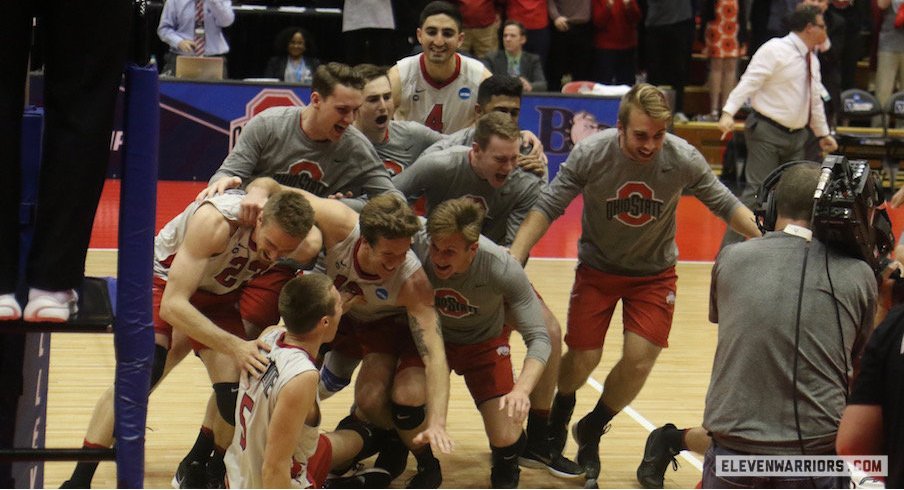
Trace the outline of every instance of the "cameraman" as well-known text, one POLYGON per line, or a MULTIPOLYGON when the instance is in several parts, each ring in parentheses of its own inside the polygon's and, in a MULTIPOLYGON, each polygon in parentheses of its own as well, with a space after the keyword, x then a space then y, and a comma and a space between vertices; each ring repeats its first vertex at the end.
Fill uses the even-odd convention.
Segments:
POLYGON ((872 328, 877 302, 877 278, 864 260, 841 255, 814 238, 811 229, 814 190, 821 174, 817 164, 800 164, 786 169, 774 191, 777 214, 775 230, 760 238, 726 247, 719 255, 712 271, 710 320, 719 324, 718 341, 704 415, 704 426, 714 439, 704 458, 703 488, 784 487, 849 488, 847 477, 725 477, 716 475, 716 457, 734 455, 832 455, 835 450, 835 439, 846 397, 853 356, 872 328))

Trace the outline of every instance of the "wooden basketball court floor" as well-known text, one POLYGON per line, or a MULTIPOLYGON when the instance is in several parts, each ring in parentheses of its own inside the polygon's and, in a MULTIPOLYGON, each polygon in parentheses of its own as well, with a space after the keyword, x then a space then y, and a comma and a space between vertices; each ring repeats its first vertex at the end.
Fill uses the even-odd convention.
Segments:
MULTIPOLYGON (((717 336, 716 326, 707 321, 711 261, 715 256, 724 225, 696 201, 685 197, 679 206, 679 245, 682 261, 678 266, 678 293, 669 349, 663 350, 648 381, 636 400, 613 420, 611 431, 602 437, 600 488, 639 488, 635 475, 648 432, 669 421, 680 427, 700 425, 717 336)), ((72 447, 80 445, 96 399, 113 380, 114 360, 111 335, 81 334, 54 334, 51 343, 51 363, 48 400, 47 447, 72 447)), ((176 466, 195 440, 210 388, 206 373, 199 360, 190 355, 161 385, 150 399, 147 424, 146 487, 168 487, 176 466)), ((461 379, 453 373, 448 422, 448 429, 457 446, 451 455, 439 455, 444 475, 443 488, 485 488, 489 486, 489 448, 479 415, 461 379)), ((575 261, 576 240, 580 233, 579 206, 573 205, 536 248, 526 272, 564 326, 575 261)), ((89 275, 115 275, 116 259, 115 242, 117 182, 109 182, 99 211, 87 267, 89 275)), ((617 310, 607 337, 603 360, 579 392, 574 421, 590 410, 598 399, 604 378, 618 358, 622 347, 621 316, 617 310)), ((203 185, 195 183, 161 183, 158 205, 158 227, 180 211, 203 185)), ((678 471, 667 470, 665 488, 693 488, 700 479, 702 457, 691 453, 681 454, 678 471)), ((562 480, 538 469, 522 469, 521 488, 582 488, 583 480, 562 480)), ((351 403, 352 389, 347 389, 323 403, 323 429, 331 429, 346 414, 351 403)), ((45 487, 56 488, 68 477, 75 463, 46 463, 45 487)), ((94 488, 115 487, 115 464, 101 463, 94 480, 94 488)), ((519 336, 513 335, 512 342, 515 369, 519 369, 525 350, 519 336)), ((400 489, 414 472, 415 462, 410 457, 407 471, 392 485, 400 489)), ((569 436, 566 454, 572 458, 577 448, 569 436)))

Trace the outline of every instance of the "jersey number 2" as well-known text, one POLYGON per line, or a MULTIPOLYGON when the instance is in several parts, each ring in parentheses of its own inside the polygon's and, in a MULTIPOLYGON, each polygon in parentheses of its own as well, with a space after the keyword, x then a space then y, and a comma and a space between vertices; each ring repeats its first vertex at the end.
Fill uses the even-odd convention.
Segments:
POLYGON ((442 133, 443 129, 443 104, 435 104, 425 120, 424 125, 438 132, 442 133))

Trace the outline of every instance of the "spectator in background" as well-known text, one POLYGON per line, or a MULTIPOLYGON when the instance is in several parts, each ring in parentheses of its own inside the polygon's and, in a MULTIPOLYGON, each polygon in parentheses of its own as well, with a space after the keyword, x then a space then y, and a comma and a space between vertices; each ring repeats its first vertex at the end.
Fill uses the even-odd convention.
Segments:
POLYGON ((823 15, 829 40, 816 48, 815 52, 819 58, 823 85, 828 93, 829 98, 826 104, 826 111, 828 123, 831 128, 836 127, 835 118, 839 109, 841 88, 840 57, 845 48, 845 41, 846 21, 842 16, 833 10, 829 10, 829 0, 804 0, 800 3, 816 6, 823 15))
POLYGON ((519 21, 526 29, 527 41, 523 49, 528 52, 538 54, 542 67, 548 67, 548 57, 550 40, 549 23, 546 6, 546 0, 508 0, 506 6, 506 19, 519 21))
POLYGON ((379 65, 392 65, 397 58, 394 46, 394 31, 396 26, 392 4, 390 0, 356 0, 344 2, 342 17, 342 38, 344 49, 345 64, 352 65, 363 63, 371 63, 379 65))
POLYGON ((831 0, 829 10, 841 16, 845 22, 843 46, 839 50, 838 54, 841 77, 840 87, 842 91, 852 88, 856 88, 856 79, 857 63, 863 56, 862 51, 861 32, 865 19, 869 19, 870 2, 864 1, 853 2, 853 0, 831 0))
MULTIPOLYGON (((166 56, 162 75, 175 75, 176 59, 178 55, 191 56, 224 57, 229 51, 229 46, 223 34, 223 28, 232 25, 235 17, 230 0, 168 0, 164 4, 157 32, 160 39, 169 45, 170 49, 166 56)), ((224 60, 224 78, 226 77, 225 58, 224 60)))
POLYGON ((878 8, 883 9, 881 27, 879 33, 878 50, 876 74, 876 96, 880 104, 884 107, 893 92, 896 82, 904 85, 904 29, 899 29, 895 27, 896 12, 904 5, 904 0, 877 0, 878 8))
POLYGON ((676 122, 688 121, 683 112, 684 89, 687 81, 695 29, 694 16, 691 0, 648 0, 645 23, 647 47, 645 51, 647 58, 648 82, 654 85, 666 85, 671 86, 675 94, 674 110, 676 122))
POLYGON ((490 0, 457 0, 456 2, 462 17, 462 31, 465 35, 459 51, 479 59, 499 49, 499 35, 500 17, 497 6, 498 1, 490 0))
POLYGON ((600 83, 610 85, 634 85, 637 65, 636 61, 638 40, 637 26, 642 18, 642 13, 636 0, 592 0, 592 20, 594 29, 593 40, 594 53, 593 64, 593 79, 600 83))
POLYGON ((751 32, 751 38, 748 52, 752 55, 768 40, 775 37, 782 37, 788 33, 788 29, 783 23, 783 19, 794 10, 801 0, 753 0, 750 14, 751 32))
POLYGON ((708 80, 711 106, 711 113, 698 119, 712 122, 718 121, 721 109, 737 82, 738 57, 745 55, 747 38, 746 5, 745 0, 704 0, 701 11, 701 25, 706 27, 700 31, 701 37, 705 37, 706 51, 709 57, 710 67, 708 80))
POLYGON ((538 91, 544 91, 548 88, 539 56, 533 53, 525 52, 523 48, 527 41, 526 30, 520 22, 508 19, 504 25, 502 38, 504 50, 496 51, 482 61, 493 74, 505 74, 520 79, 525 92, 538 91))
POLYGON ((562 79, 566 74, 570 74, 571 80, 590 80, 592 64, 588 62, 592 55, 592 43, 591 4, 590 0, 548 0, 548 7, 549 17, 553 20, 554 28, 551 32, 551 45, 552 57, 547 65, 548 73, 548 86, 551 91, 559 91, 563 84, 562 79))
POLYGON ((274 42, 274 51, 279 54, 269 59, 265 72, 266 77, 278 79, 285 82, 306 84, 311 85, 313 75, 320 63, 319 59, 304 55, 312 49, 312 40, 309 34, 305 29, 298 27, 289 27, 279 33, 274 42))

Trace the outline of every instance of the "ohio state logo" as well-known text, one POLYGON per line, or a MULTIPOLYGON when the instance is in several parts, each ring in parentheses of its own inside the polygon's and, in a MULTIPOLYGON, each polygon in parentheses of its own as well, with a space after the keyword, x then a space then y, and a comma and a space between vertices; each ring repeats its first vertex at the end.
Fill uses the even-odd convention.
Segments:
POLYGON ((297 106, 304 107, 305 105, 294 92, 288 89, 278 89, 268 88, 262 90, 246 104, 245 115, 230 122, 230 130, 229 151, 233 149, 242 130, 249 120, 259 113, 271 107, 288 106, 297 106))
POLYGON ((470 304, 468 300, 455 289, 435 289, 435 305, 441 314, 448 317, 458 319, 463 318, 477 314, 480 309, 470 304))
POLYGON ((395 176, 399 174, 403 171, 405 167, 398 162, 391 160, 387 159, 383 161, 385 167, 389 172, 391 176, 395 176))
POLYGON ((306 160, 302 160, 289 166, 288 173, 292 175, 297 175, 306 174, 309 178, 318 182, 322 180, 323 175, 323 171, 320 165, 316 162, 306 160))
POLYGON ((634 227, 640 227, 661 216, 663 201, 655 198, 653 190, 645 183, 632 181, 624 184, 617 190, 616 197, 606 201, 606 212, 608 220, 616 219, 626 225, 634 227))
POLYGON ((305 190, 321 197, 325 197, 328 193, 328 184, 322 182, 324 173, 320 165, 316 162, 308 160, 301 160, 290 165, 286 172, 282 172, 276 173, 273 177, 276 181, 283 185, 305 190))

